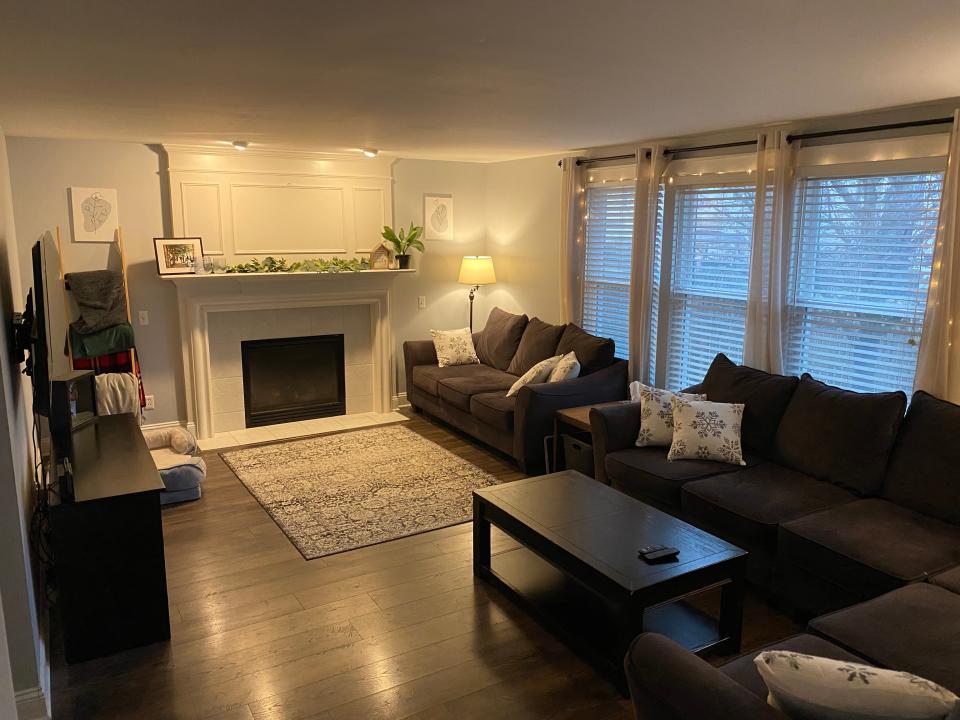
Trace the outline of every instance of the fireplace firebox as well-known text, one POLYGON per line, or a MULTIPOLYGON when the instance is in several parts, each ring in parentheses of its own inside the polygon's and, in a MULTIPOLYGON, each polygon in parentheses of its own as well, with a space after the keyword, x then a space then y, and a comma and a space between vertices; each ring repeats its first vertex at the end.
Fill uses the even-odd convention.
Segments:
POLYGON ((341 334, 302 337, 241 341, 241 349, 246 428, 345 414, 344 338, 341 334))

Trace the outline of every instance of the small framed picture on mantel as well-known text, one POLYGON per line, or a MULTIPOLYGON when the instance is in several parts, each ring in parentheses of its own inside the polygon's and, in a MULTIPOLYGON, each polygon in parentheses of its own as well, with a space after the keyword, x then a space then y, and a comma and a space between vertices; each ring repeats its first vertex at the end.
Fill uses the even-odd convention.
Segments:
POLYGON ((184 238, 154 238, 157 267, 160 276, 184 275, 196 274, 197 260, 203 257, 201 237, 186 237, 184 238))
POLYGON ((424 194, 424 240, 453 240, 453 195, 424 194))

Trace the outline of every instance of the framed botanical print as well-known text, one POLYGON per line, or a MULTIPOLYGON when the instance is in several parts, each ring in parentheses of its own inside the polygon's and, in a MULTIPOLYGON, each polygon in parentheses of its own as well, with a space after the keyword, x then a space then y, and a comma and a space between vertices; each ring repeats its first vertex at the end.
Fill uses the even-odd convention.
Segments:
POLYGON ((184 238, 154 238, 157 267, 160 276, 196 274, 196 261, 203 256, 201 237, 186 237, 184 238))
POLYGON ((454 239, 453 228, 453 195, 424 195, 424 240, 450 240, 454 239))

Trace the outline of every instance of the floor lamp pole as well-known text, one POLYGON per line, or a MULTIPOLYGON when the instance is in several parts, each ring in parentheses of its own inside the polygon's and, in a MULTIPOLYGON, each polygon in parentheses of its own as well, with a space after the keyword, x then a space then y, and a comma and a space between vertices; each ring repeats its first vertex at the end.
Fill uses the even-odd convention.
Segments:
POLYGON ((469 292, 470 310, 470 326, 469 324, 471 335, 473 332, 473 307, 474 303, 475 293, 479 288, 479 285, 474 285, 476 286, 471 287, 469 292))

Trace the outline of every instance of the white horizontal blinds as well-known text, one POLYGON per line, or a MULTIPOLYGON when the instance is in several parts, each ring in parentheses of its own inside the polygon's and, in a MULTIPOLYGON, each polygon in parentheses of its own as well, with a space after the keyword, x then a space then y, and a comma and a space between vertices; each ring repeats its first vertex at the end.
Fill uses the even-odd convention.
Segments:
POLYGON ((669 333, 666 350, 666 385, 670 388, 681 388, 700 382, 716 353, 723 352, 735 362, 741 362, 744 340, 755 195, 753 184, 718 184, 677 187, 673 214, 671 286, 669 316, 669 333))
POLYGON ((861 392, 900 390, 911 393, 929 283, 943 172, 912 172, 896 174, 802 178, 798 183, 795 207, 785 344, 785 363, 789 373, 807 372, 825 382, 861 392))
POLYGON ((607 184, 587 185, 587 202, 586 237, 582 319, 584 329, 598 336, 611 338, 615 341, 617 357, 627 358, 629 354, 629 306, 635 190, 632 184, 607 184))

